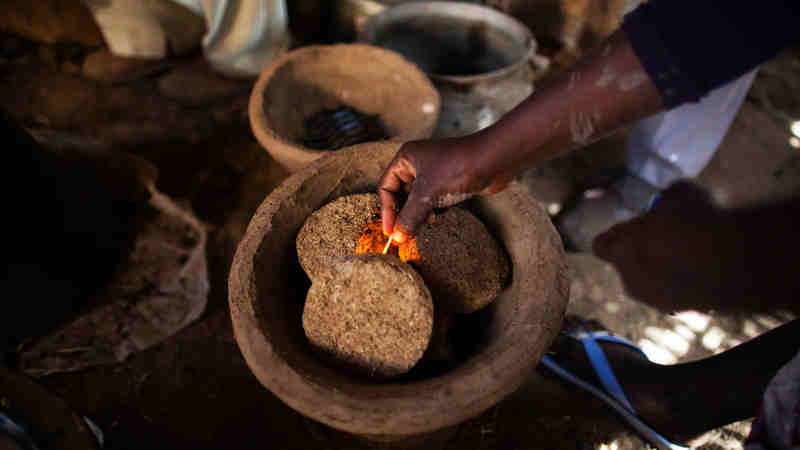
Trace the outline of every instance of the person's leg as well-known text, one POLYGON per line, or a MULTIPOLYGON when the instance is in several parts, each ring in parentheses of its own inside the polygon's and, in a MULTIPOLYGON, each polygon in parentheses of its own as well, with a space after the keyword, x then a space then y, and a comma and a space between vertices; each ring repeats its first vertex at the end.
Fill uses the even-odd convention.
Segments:
MULTIPOLYGON (((638 352, 620 344, 600 343, 623 390, 640 417, 663 436, 678 441, 686 441, 712 429, 754 416, 761 402, 764 391, 779 369, 797 355, 800 348, 800 320, 795 320, 734 348, 709 358, 688 363, 666 366, 649 362, 638 352)), ((563 366, 581 378, 599 385, 582 345, 577 341, 563 337, 553 346, 554 358, 563 366)))

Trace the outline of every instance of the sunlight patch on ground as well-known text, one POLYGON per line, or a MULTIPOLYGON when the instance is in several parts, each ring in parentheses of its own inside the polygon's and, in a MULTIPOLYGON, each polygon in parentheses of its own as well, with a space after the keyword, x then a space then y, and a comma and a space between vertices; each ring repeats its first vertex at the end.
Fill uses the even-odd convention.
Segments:
POLYGON ((675 326, 675 332, 688 341, 694 341, 697 335, 690 329, 686 326, 681 324, 675 326))
POLYGON ((753 338, 757 336, 761 333, 757 324, 751 320, 744 320, 742 326, 742 331, 747 337, 753 338))
POLYGON ((711 316, 697 311, 685 311, 675 315, 674 317, 685 324, 694 331, 699 332, 705 331, 711 320, 711 316))
POLYGON ((702 341, 702 345, 707 349, 713 351, 718 349, 722 343, 723 339, 728 335, 721 328, 714 326, 703 336, 702 341))
POLYGON ((755 320, 760 324, 768 329, 772 329, 778 327, 781 323, 779 320, 773 317, 765 315, 755 315, 755 320))
POLYGON ((673 331, 651 326, 645 328, 644 333, 649 339, 661 347, 669 351, 677 356, 683 356, 689 351, 690 347, 688 340, 684 338, 679 334, 673 331))
POLYGON ((743 342, 737 339, 728 339, 725 343, 727 347, 728 348, 732 348, 742 344, 743 342))
POLYGON ((597 450, 618 450, 619 446, 619 445, 616 440, 611 442, 607 444, 605 443, 600 444, 597 448, 597 450))
POLYGON ((666 349, 660 346, 648 339, 641 339, 638 343, 639 346, 646 355, 650 361, 660 364, 673 364, 677 362, 676 356, 666 349))
POLYGON ((793 121, 790 125, 790 130, 795 136, 800 137, 800 121, 793 121))

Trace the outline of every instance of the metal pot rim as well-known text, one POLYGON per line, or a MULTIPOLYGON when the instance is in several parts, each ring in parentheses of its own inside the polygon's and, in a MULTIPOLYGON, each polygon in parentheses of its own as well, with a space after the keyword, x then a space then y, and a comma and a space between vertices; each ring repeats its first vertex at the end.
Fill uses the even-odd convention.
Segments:
POLYGON ((500 28, 518 41, 520 46, 526 50, 525 55, 508 65, 499 69, 484 73, 472 75, 447 75, 425 72, 434 81, 445 81, 450 83, 470 85, 479 82, 503 78, 517 72, 520 67, 529 63, 536 55, 537 43, 528 27, 511 16, 489 7, 480 5, 450 1, 432 1, 430 2, 410 2, 388 7, 369 19, 359 33, 358 41, 375 45, 376 38, 379 30, 385 26, 406 18, 420 15, 422 13, 481 21, 495 28, 500 28))

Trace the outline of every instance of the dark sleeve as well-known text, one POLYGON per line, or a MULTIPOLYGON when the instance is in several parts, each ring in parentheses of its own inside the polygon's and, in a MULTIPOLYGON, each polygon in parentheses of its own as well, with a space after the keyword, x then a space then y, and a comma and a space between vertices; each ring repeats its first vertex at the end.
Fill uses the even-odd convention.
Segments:
POLYGON ((637 55, 663 97, 666 107, 671 108, 686 102, 696 101, 712 90, 746 73, 777 54, 781 50, 800 40, 800 0, 650 0, 625 17, 622 28, 637 55))

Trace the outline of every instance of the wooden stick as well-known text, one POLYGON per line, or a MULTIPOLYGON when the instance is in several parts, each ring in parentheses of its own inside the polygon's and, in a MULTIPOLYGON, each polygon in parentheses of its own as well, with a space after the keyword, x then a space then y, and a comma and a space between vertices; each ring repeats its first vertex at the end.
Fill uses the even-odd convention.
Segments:
POLYGON ((393 235, 390 235, 390 236, 384 249, 383 250, 382 254, 386 255, 388 251, 393 240, 393 235))

